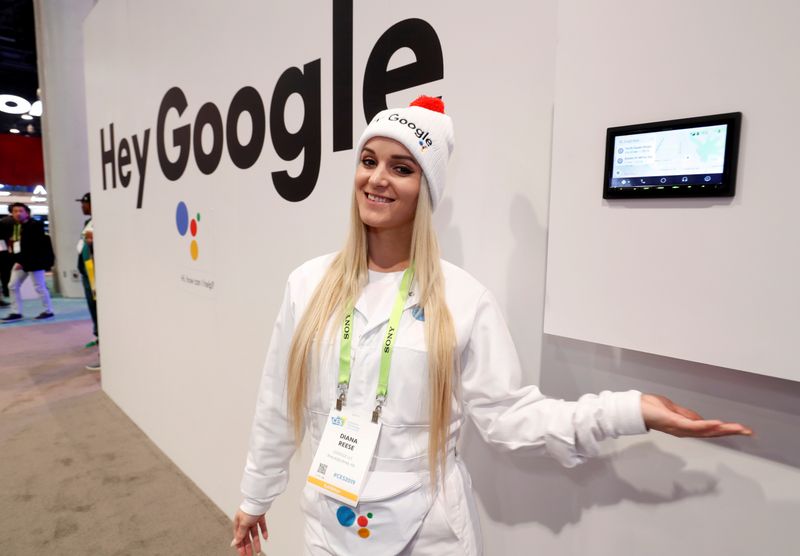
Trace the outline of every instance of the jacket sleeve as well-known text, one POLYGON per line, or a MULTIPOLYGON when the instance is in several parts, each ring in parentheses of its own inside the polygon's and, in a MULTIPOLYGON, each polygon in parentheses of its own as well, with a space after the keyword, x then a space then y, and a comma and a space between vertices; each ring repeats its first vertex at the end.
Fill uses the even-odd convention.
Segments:
POLYGON ((628 434, 638 434, 646 432, 641 411, 641 395, 639 391, 617 392, 604 391, 599 394, 586 394, 575 402, 547 398, 534 385, 522 386, 522 373, 514 344, 496 301, 490 292, 486 291, 479 300, 468 344, 462 354, 461 369, 461 386, 464 405, 485 441, 503 450, 550 454, 567 468, 583 462, 589 456, 597 455, 600 441, 628 434))
POLYGON ((240 507, 245 512, 252 515, 261 515, 267 511, 276 497, 285 490, 288 480, 288 464, 296 448, 292 425, 287 413, 286 388, 288 355, 295 327, 294 310, 289 281, 272 334, 263 370, 251 433, 248 454, 241 485, 244 500, 240 507))

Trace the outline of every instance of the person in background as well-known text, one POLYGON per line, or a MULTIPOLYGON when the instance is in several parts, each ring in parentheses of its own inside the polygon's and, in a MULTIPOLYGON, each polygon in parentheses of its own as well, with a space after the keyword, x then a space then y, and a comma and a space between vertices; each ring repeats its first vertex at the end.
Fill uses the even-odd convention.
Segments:
POLYGON ((14 221, 10 214, 0 218, 0 307, 5 307, 10 304, 2 297, 10 297, 9 284, 13 263, 12 256, 9 250, 9 242, 13 229, 14 221))
POLYGON ((35 289, 42 303, 44 310, 35 318, 39 320, 48 319, 53 317, 51 298, 45 280, 45 272, 54 265, 54 255, 49 236, 45 233, 43 224, 32 218, 29 207, 21 203, 13 203, 10 207, 12 216, 14 221, 9 245, 13 260, 13 264, 9 286, 11 297, 12 312, 2 319, 2 322, 10 322, 19 320, 23 318, 22 312, 23 302, 20 291, 23 283, 30 274, 34 282, 35 289))
MULTIPOLYGON (((97 346, 99 342, 97 319, 96 293, 94 268, 92 210, 90 193, 87 193, 80 198, 75 200, 81 203, 82 213, 89 217, 85 222, 77 248, 78 256, 77 267, 81 275, 86 300, 93 322, 93 332, 95 339, 86 344, 87 348, 97 346)), ((100 370, 99 360, 96 364, 86 365, 88 370, 100 370)))

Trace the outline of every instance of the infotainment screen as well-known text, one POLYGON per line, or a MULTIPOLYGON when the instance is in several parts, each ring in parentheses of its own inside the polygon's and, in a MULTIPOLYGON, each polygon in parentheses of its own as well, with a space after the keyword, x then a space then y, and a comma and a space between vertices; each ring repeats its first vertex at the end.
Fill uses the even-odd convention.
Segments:
POLYGON ((741 112, 610 128, 607 131, 604 192, 605 199, 626 198, 734 196, 741 114, 741 112))

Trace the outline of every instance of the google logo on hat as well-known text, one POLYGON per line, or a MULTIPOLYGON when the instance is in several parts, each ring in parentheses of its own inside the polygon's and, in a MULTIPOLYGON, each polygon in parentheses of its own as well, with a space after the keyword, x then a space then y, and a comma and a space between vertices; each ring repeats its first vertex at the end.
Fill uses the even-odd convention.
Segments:
MULTIPOLYGON (((177 204, 176 213, 176 224, 178 231, 181 236, 185 236, 188 230, 191 234, 192 238, 196 237, 198 230, 198 224, 201 218, 200 212, 195 217, 189 220, 189 214, 187 206, 182 200, 177 204)), ((192 260, 197 260, 199 253, 199 248, 196 239, 192 239, 190 245, 190 253, 192 260)))

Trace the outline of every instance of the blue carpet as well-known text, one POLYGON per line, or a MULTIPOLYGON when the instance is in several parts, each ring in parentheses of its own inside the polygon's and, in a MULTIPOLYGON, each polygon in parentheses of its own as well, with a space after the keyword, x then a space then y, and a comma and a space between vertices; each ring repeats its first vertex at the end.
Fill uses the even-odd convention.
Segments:
MULTIPOLYGON (((55 316, 53 318, 44 320, 36 320, 35 318, 43 309, 39 299, 30 299, 24 300, 23 311, 24 309, 24 318, 20 320, 7 323, 0 324, 0 330, 7 328, 24 326, 91 319, 85 298, 72 298, 52 297, 53 312, 55 316)), ((11 313, 11 307, 2 307, 0 310, 0 319, 11 313)))

